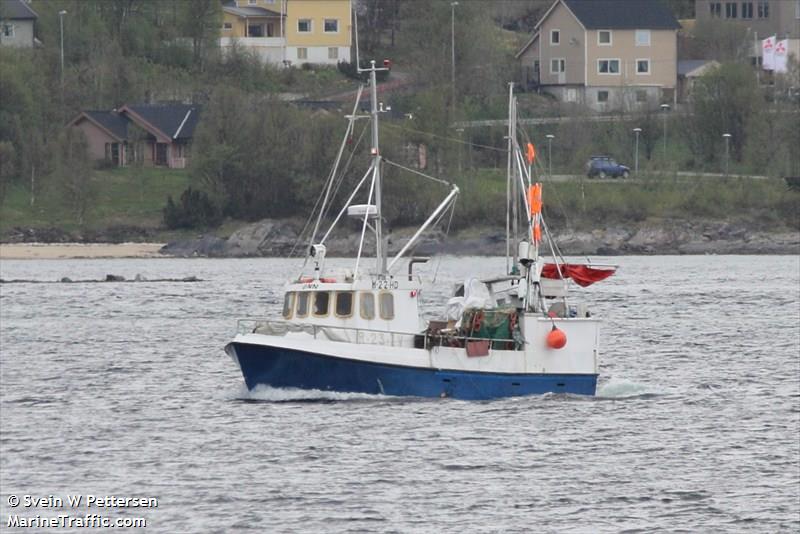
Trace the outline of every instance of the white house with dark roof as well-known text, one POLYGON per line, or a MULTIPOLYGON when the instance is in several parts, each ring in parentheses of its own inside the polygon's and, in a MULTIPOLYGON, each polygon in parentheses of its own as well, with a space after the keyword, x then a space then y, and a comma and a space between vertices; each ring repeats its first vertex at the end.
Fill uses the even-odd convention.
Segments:
POLYGON ((556 0, 536 25, 531 37, 515 56, 520 62, 524 86, 529 89, 550 93, 562 101, 580 103, 598 111, 655 107, 664 102, 675 102, 677 81, 677 32, 680 26, 668 7, 660 0, 556 0))
POLYGON ((0 46, 24 47, 29 48, 35 46, 37 42, 35 38, 35 25, 38 15, 25 0, 0 0, 0 46))

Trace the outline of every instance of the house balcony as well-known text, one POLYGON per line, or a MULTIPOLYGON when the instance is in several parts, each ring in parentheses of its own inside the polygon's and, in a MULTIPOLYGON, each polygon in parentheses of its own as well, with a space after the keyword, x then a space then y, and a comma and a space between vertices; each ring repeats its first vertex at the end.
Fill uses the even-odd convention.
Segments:
POLYGON ((220 37, 220 46, 224 48, 234 46, 234 43, 239 46, 250 48, 267 47, 277 47, 279 48, 285 46, 286 42, 285 38, 279 37, 220 37))

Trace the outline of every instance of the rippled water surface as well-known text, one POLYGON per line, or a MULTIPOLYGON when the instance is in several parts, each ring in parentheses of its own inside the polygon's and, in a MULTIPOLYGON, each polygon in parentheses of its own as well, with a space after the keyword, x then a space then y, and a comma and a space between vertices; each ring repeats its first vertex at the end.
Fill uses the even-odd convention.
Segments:
MULTIPOLYGON (((13 283, 0 286, 0 488, 3 532, 10 513, 46 516, 73 511, 9 507, 8 496, 80 494, 157 497, 158 509, 106 509, 103 515, 147 518, 146 532, 557 532, 683 531, 700 532, 799 532, 800 522, 800 263, 799 257, 621 257, 618 275, 584 292, 594 313, 606 318, 598 398, 551 396, 472 402, 244 390, 238 370, 221 349, 234 332, 236 318, 279 313, 282 281, 296 272, 297 262, 284 260, 134 260, 2 261, 2 279, 99 279, 110 273, 151 278, 200 277, 198 283, 13 283)), ((481 276, 503 271, 503 259, 445 258, 438 271, 438 287, 422 294, 428 314, 436 314, 450 285, 476 268, 481 276)), ((424 267, 430 279, 438 264, 424 267)))

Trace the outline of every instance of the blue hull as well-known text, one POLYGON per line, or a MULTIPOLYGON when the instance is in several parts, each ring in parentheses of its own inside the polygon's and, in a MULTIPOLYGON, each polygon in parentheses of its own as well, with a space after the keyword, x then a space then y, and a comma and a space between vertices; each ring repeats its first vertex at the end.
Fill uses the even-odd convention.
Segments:
POLYGON ((562 393, 594 395, 596 390, 597 374, 513 374, 439 370, 381 364, 321 355, 297 350, 234 342, 228 346, 234 349, 247 386, 251 390, 259 384, 279 388, 292 388, 400 396, 447 397, 469 400, 475 400, 549 393, 562 393))

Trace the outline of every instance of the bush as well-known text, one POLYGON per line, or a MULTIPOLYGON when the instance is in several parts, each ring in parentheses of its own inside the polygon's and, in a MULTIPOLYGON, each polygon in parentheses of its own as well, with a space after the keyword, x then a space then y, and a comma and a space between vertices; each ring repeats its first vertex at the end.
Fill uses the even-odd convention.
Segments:
POLYGON ((194 190, 190 186, 181 194, 180 204, 176 205, 171 196, 168 196, 167 203, 163 211, 163 220, 166 227, 170 229, 187 228, 202 228, 218 226, 221 222, 221 213, 211 201, 205 192, 194 190))
MULTIPOLYGON (((367 81, 368 79, 368 73, 358 73, 355 63, 345 61, 341 61, 337 63, 338 70, 344 75, 354 80, 367 81)), ((387 80, 389 76, 390 70, 376 72, 376 78, 378 82, 383 82, 387 80)), ((370 64, 366 61, 361 61, 361 69, 369 68, 370 64)))

